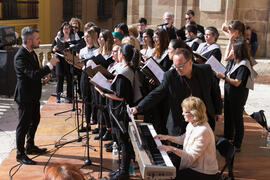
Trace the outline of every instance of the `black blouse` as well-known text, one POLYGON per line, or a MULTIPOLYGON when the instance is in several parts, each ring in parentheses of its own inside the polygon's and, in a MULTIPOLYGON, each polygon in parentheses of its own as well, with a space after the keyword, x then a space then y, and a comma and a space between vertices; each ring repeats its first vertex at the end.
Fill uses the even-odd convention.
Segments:
POLYGON ((120 74, 116 77, 116 78, 115 82, 112 84, 111 89, 115 92, 117 97, 122 98, 124 98, 126 103, 130 105, 132 105, 133 99, 133 89, 130 81, 124 76, 120 74))
MULTIPOLYGON (((230 101, 232 101, 236 103, 239 103, 239 105, 245 105, 245 103, 247 99, 249 91, 248 87, 247 89, 246 87, 247 81, 250 74, 250 72, 248 68, 246 66, 242 65, 243 66, 238 67, 234 72, 230 74, 230 78, 235 79, 241 80, 242 81, 240 85, 237 87, 236 87, 232 85, 227 82, 225 82, 224 91, 225 89, 225 98, 230 101)), ((230 60, 227 65, 226 68, 226 75, 233 67, 234 61, 230 60)))

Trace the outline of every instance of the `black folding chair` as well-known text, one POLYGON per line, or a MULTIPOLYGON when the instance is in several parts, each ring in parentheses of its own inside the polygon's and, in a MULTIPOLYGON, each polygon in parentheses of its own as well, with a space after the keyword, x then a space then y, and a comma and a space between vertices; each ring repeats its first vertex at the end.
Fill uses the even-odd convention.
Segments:
POLYGON ((226 162, 224 166, 221 170, 217 175, 217 180, 223 180, 225 179, 234 180, 233 169, 233 165, 235 152, 235 148, 227 139, 223 138, 219 138, 216 142, 216 149, 219 151, 220 155, 224 157, 226 162), (223 173, 227 167, 228 169, 228 177, 224 177, 223 174, 223 173))

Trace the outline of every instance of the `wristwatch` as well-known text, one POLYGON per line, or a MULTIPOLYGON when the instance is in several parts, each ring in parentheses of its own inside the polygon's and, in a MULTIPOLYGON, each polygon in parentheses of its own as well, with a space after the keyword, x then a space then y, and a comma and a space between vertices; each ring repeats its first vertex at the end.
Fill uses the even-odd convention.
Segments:
POLYGON ((227 75, 225 73, 224 76, 225 77, 221 78, 225 80, 227 77, 227 75))

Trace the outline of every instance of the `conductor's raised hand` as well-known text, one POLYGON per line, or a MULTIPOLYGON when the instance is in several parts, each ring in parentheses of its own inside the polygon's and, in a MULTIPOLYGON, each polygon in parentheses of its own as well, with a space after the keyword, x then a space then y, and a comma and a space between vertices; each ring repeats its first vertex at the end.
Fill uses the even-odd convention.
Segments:
POLYGON ((54 67, 58 61, 59 63, 59 59, 55 57, 57 56, 56 55, 52 55, 52 57, 50 61, 50 62, 54 67))

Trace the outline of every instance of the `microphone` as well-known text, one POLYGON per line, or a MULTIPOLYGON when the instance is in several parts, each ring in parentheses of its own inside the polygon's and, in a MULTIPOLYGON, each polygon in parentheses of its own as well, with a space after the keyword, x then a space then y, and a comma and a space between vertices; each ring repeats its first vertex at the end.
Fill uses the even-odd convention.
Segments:
POLYGON ((158 25, 159 26, 165 26, 169 24, 170 23, 166 23, 158 25))
POLYGON ((64 55, 57 52, 52 53, 56 55, 58 56, 63 57, 64 57, 64 55))
POLYGON ((96 57, 94 55, 88 58, 80 59, 78 63, 86 62, 87 61, 96 57))

